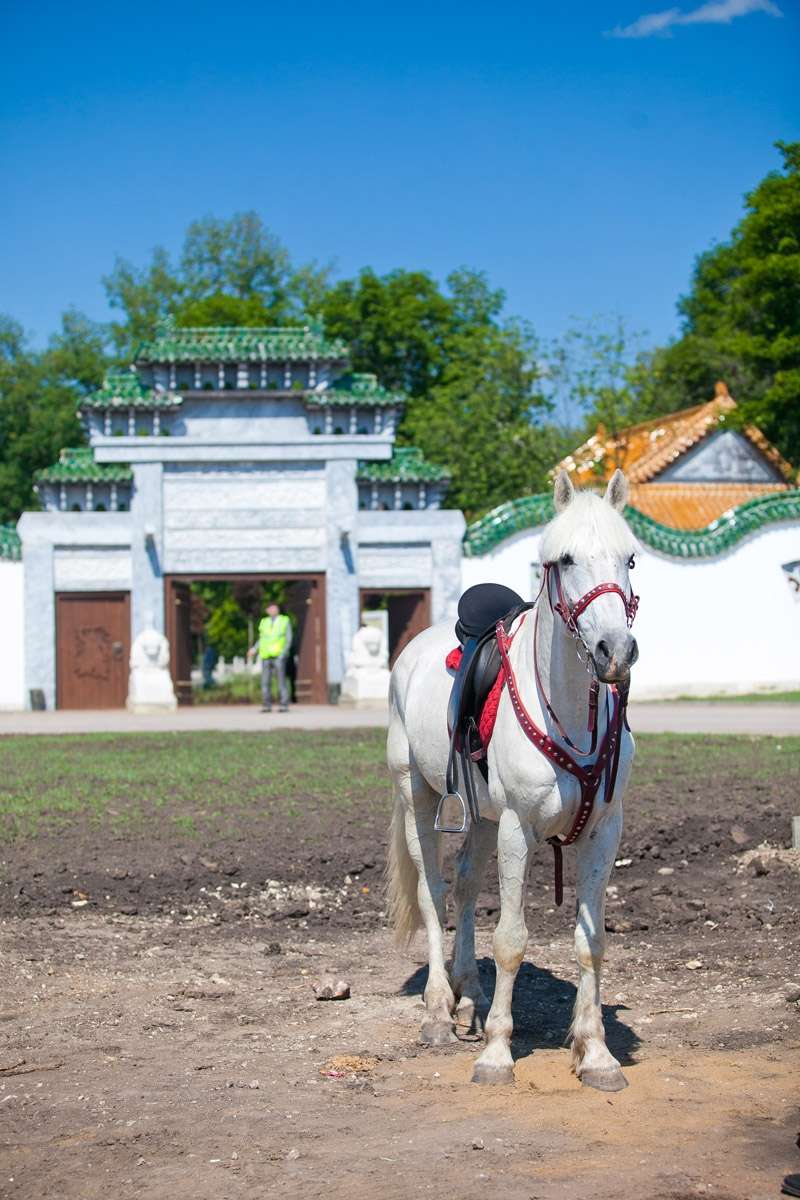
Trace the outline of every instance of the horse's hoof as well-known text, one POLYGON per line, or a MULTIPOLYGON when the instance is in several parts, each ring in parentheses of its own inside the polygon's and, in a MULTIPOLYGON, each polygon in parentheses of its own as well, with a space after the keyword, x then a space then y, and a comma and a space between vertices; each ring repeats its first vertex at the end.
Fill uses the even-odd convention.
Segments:
POLYGON ((476 1007, 473 1003, 462 1000, 457 1007, 455 1017, 458 1036, 473 1040, 477 1040, 483 1037, 485 1028, 485 1019, 489 1007, 476 1007))
POLYGON ((597 1069, 587 1068, 580 1073, 580 1080, 582 1085, 592 1087, 601 1091, 612 1092, 620 1091, 629 1085, 621 1069, 617 1068, 607 1069, 597 1069))
POLYGON ((495 1066, 478 1062, 474 1066, 472 1078, 473 1083, 484 1085, 514 1084, 514 1076, 513 1067, 509 1065, 503 1066, 495 1066))
POLYGON ((423 1044, 431 1046, 442 1046, 449 1045, 452 1041, 457 1040, 453 1031, 451 1023, 443 1020, 430 1020, 423 1023, 420 1033, 420 1040, 423 1044))

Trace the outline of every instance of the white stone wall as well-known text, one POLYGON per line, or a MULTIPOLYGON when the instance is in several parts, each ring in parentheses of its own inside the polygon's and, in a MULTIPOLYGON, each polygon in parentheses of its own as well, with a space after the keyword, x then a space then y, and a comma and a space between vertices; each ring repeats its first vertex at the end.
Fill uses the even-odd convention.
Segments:
POLYGON ((25 707, 24 654, 24 575, 22 562, 1 560, 0 565, 0 710, 18 710, 25 707))
MULTIPOLYGON (((800 687, 800 605, 790 588, 781 564, 800 558, 800 523, 772 526, 740 543, 733 551, 715 558, 691 561, 668 558, 643 547, 631 578, 641 602, 634 629, 640 648, 640 659, 633 671, 632 696, 642 698, 800 687)), ((485 581, 502 582, 528 599, 532 594, 534 565, 538 565, 541 529, 522 532, 502 543, 492 554, 463 560, 463 588, 485 581)))

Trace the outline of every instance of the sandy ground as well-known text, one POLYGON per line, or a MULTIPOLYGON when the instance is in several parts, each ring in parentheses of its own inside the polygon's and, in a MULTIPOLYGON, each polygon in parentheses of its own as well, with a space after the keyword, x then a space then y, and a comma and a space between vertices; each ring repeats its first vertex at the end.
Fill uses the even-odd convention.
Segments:
MULTIPOLYGON (((49 712, 0 712, 0 734, 34 734, 146 732, 209 730, 267 731, 283 728, 316 729, 342 729, 364 727, 385 727, 389 711, 384 707, 358 709, 347 705, 327 706, 301 705, 292 707, 289 713, 262 714, 256 705, 198 706, 181 708, 170 714, 130 714, 123 710, 69 710, 49 712)), ((733 733, 783 736, 800 733, 800 705, 780 702, 730 703, 678 702, 631 703, 630 714, 632 726, 638 733, 733 733)))
MULTIPOLYGON (((506 1196, 509 1200, 558 1197, 732 1197, 759 1200, 778 1195, 781 1174, 797 1168, 798 1009, 777 978, 705 953, 706 965, 689 970, 682 947, 611 939, 605 988, 608 1041, 622 1062, 631 1087, 611 1096, 582 1088, 571 1074, 563 1042, 574 992, 569 930, 548 943, 533 942, 515 994, 517 1068, 514 1086, 485 1089, 468 1082, 479 1044, 467 1040, 437 1052, 416 1045, 424 972, 420 954, 393 951, 384 930, 330 932, 321 938, 295 926, 248 928, 169 916, 138 918, 72 912, 63 917, 5 921, 2 932, 4 996, 2 1013, 0 1194, 27 1199, 91 1200, 109 1196, 201 1200, 231 1197, 506 1196), (351 985, 352 999, 325 1003, 315 1000, 311 984, 330 968, 351 985)), ((483 931, 479 948, 488 955, 489 935, 483 931)))
MULTIPOLYGON (((603 996, 608 1043, 622 1063, 631 1087, 612 1096, 581 1087, 571 1074, 565 1042, 573 1001, 571 854, 566 856, 567 893, 563 909, 553 906, 551 855, 536 854, 529 873, 529 950, 514 992, 516 1083, 493 1090, 469 1083, 480 1043, 464 1039, 441 1051, 417 1044, 425 972, 422 940, 401 953, 386 930, 381 885, 386 825, 384 807, 299 806, 300 816, 272 820, 251 803, 188 835, 168 809, 154 805, 136 825, 80 819, 5 842, 0 863, 0 1197, 67 1200, 226 1200, 240 1197, 447 1198, 670 1200, 699 1196, 759 1200, 778 1196, 782 1174, 799 1169, 800 963, 800 852, 785 848, 799 779, 778 742, 726 744, 710 737, 689 752, 681 738, 641 745, 619 858, 607 896, 608 954, 603 996), (311 986, 329 972, 350 984, 351 999, 320 1003, 311 986)), ((484 991, 492 991, 491 931, 497 912, 495 867, 477 904, 484 991)), ((70 762, 100 772, 96 741, 70 743, 70 762)), ((104 742, 103 754, 123 755, 121 741, 104 742)))

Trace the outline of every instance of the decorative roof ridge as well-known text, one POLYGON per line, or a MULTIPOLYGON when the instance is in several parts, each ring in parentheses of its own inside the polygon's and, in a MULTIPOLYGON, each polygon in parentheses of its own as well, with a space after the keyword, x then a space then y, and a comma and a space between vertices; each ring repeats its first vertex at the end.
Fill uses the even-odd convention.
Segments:
POLYGON ((349 349, 342 339, 327 336, 320 323, 312 321, 270 326, 229 326, 225 325, 187 326, 178 325, 173 317, 158 320, 153 337, 141 341, 135 353, 134 360, 144 362, 203 361, 280 361, 313 358, 343 361, 347 359, 349 349))
MULTIPOLYGON (((745 537, 769 524, 785 520, 800 520, 800 488, 787 491, 775 491, 756 497, 730 509, 703 529, 687 531, 663 525, 628 505, 625 515, 633 531, 640 540, 653 549, 668 556, 690 559, 712 557, 731 549, 745 537)), ((555 513, 551 493, 544 493, 519 498, 499 506, 468 526, 464 540, 464 555, 471 557, 484 555, 515 533, 546 524, 555 513)))
POLYGON ((361 482, 386 483, 421 482, 448 482, 452 475, 448 469, 427 461, 419 447, 407 446, 394 448, 392 458, 387 461, 359 461, 357 471, 357 480, 361 482))
MULTIPOLYGON (((736 401, 726 392, 717 395, 711 400, 693 410, 680 410, 652 423, 654 431, 662 424, 679 426, 672 436, 653 444, 650 451, 641 456, 637 463, 633 464, 628 472, 631 482, 646 482, 663 469, 673 460, 703 440, 736 406, 736 401)), ((625 437, 626 430, 619 437, 625 437)))
POLYGON ((324 336, 324 332, 319 326, 309 322, 298 324, 254 326, 233 326, 225 325, 191 326, 179 325, 173 321, 160 323, 156 327, 156 337, 176 334, 198 334, 243 335, 286 334, 299 333, 305 335, 324 336))

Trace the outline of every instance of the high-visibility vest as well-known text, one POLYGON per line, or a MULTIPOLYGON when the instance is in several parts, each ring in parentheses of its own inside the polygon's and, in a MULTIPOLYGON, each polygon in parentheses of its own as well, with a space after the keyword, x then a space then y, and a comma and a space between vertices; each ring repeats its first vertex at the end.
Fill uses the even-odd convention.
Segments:
POLYGON ((259 655, 262 659, 279 657, 286 652, 290 638, 290 618, 283 613, 274 618, 264 617, 259 624, 259 655))

